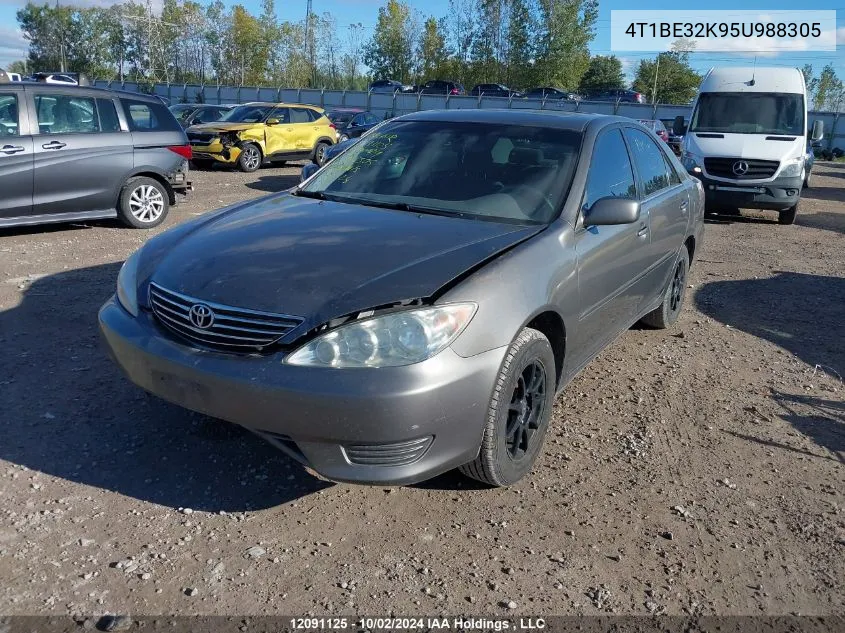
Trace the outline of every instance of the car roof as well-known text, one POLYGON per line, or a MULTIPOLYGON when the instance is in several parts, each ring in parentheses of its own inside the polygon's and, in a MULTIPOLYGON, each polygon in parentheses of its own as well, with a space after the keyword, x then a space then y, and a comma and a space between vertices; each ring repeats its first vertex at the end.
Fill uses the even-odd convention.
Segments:
POLYGON ((249 102, 242 104, 238 104, 236 105, 257 106, 284 107, 304 107, 320 111, 323 109, 319 106, 299 103, 280 102, 276 103, 272 102, 249 102))
POLYGON ((333 107, 328 110, 332 112, 357 113, 365 112, 364 108, 346 107, 333 107))
POLYGON ((471 123, 504 124, 549 127, 559 129, 577 131, 584 131, 587 126, 596 121, 607 123, 622 121, 630 123, 632 119, 609 115, 586 113, 568 113, 525 110, 493 109, 462 109, 458 110, 425 110, 397 117, 394 121, 464 122, 471 123))
POLYGON ((110 95, 161 104, 163 104, 157 96, 148 94, 90 86, 85 86, 66 84, 61 85, 41 82, 14 82, 16 83, 6 85, 17 86, 27 91, 38 91, 43 90, 50 91, 54 91, 58 89, 92 93, 98 93, 104 95, 110 95))

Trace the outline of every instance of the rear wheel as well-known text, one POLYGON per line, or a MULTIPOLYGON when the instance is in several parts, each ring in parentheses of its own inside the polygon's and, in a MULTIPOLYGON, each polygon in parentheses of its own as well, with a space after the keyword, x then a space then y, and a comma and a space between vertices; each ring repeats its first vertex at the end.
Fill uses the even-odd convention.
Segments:
POLYGON ((249 173, 256 171, 261 166, 262 160, 261 150, 257 145, 250 143, 246 143, 241 148, 241 152, 238 157, 237 162, 239 169, 244 172, 249 173))
POLYGON ((656 309, 644 316, 641 320, 643 324, 659 329, 668 328, 678 320, 685 300, 686 282, 689 265, 689 257, 687 248, 683 247, 677 260, 669 283, 664 293, 662 302, 656 309))
POLYGON ((151 178, 145 177, 136 177, 128 180, 121 192, 118 204, 118 211, 120 219, 128 226, 135 228, 152 228, 164 221, 169 210, 169 194, 161 183, 151 178))
POLYGON ((798 211, 799 203, 796 202, 794 206, 788 209, 779 212, 779 217, 778 222, 782 225, 790 225, 794 224, 796 217, 798 211))
POLYGON ((313 162, 318 165, 322 166, 324 164, 326 156, 326 152, 329 148, 329 144, 324 142, 319 142, 316 146, 314 152, 313 162))
POLYGON ((498 375, 489 408, 479 455, 474 461, 459 468, 463 474, 492 486, 506 486, 517 482, 530 471, 543 444, 551 416, 556 382, 555 360, 550 343, 543 333, 526 327, 511 345, 498 375))

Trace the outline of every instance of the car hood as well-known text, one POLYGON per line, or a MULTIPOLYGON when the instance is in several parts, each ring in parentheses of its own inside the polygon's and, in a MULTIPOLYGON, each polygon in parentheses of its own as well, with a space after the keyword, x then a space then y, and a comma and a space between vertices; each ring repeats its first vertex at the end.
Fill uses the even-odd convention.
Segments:
POLYGON ((217 215, 183 233, 159 255, 150 279, 166 288, 200 300, 249 309, 294 315, 305 318, 304 331, 336 317, 399 302, 432 297, 440 288, 467 271, 543 230, 543 225, 527 226, 422 214, 295 197, 289 194, 279 194, 217 215))
POLYGON ((215 133, 232 132, 242 131, 263 126, 263 123, 224 123, 214 122, 216 123, 197 124, 188 128, 187 132, 207 133, 211 132, 215 133))
POLYGON ((692 133, 687 135, 690 152, 699 155, 764 160, 781 161, 786 157, 803 155, 803 150, 805 141, 803 136, 791 137, 795 140, 767 140, 767 137, 790 138, 789 134, 785 136, 762 134, 746 134, 726 133, 721 137, 709 136, 705 133, 692 133))

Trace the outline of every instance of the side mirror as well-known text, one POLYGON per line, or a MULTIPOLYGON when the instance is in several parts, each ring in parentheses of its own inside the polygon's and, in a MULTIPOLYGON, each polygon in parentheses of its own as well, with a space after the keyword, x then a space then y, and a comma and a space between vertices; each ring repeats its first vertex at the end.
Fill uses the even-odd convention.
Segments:
POLYGON ((266 125, 270 126, 279 125, 281 121, 277 118, 270 118, 266 120, 266 125))
POLYGON ((673 134, 677 136, 682 136, 684 133, 684 117, 681 115, 679 115, 674 118, 672 129, 673 134))
POLYGON ((824 124, 822 120, 815 120, 812 127, 811 140, 813 142, 818 142, 822 140, 824 135, 823 128, 824 130, 824 124))
POLYGON ((640 202, 631 199, 609 196, 598 200, 585 212, 584 227, 592 226, 613 225, 631 224, 637 221, 640 215, 640 202))
POLYGON ((312 176, 319 168, 319 166, 312 162, 309 162, 302 168, 300 182, 303 182, 312 176))

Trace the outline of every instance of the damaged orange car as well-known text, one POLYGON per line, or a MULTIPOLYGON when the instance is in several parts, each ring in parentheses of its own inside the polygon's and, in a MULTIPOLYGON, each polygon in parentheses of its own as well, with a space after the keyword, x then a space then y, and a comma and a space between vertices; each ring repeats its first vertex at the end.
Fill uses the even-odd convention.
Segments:
POLYGON ((218 122, 191 126, 186 132, 193 151, 193 162, 197 167, 209 166, 216 162, 233 165, 245 172, 253 172, 266 162, 279 164, 289 160, 309 159, 320 165, 324 160, 326 149, 337 142, 337 130, 323 109, 313 106, 298 104, 254 102, 236 106, 218 122))

